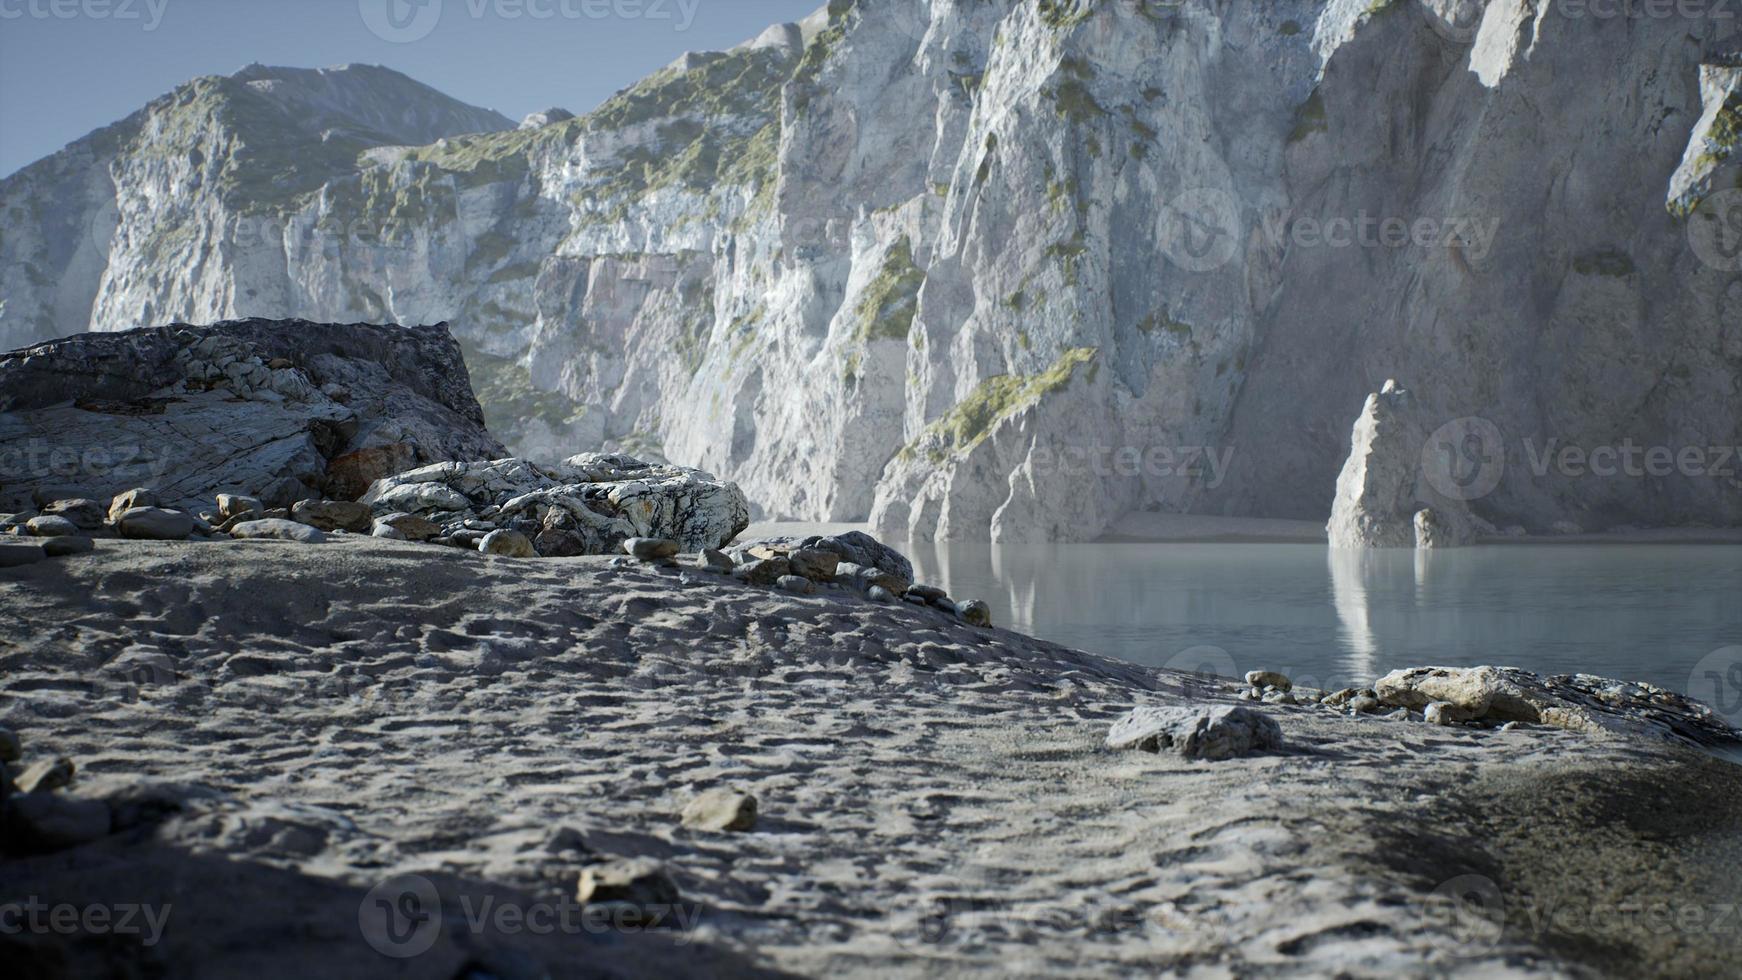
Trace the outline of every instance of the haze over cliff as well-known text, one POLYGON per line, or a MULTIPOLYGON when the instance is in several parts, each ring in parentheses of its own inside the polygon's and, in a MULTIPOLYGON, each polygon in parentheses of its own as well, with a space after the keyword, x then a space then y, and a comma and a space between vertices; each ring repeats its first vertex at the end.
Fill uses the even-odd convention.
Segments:
POLYGON ((0 348, 79 331, 251 316, 453 324, 495 432, 520 453, 553 459, 604 447, 651 451, 737 481, 775 517, 872 521, 887 534, 1011 541, 1088 538, 1133 509, 1322 519, 1366 394, 1399 377, 1431 419, 1485 418, 1499 438, 1506 472, 1472 509, 1494 525, 1742 523, 1736 475, 1592 477, 1538 464, 1555 447, 1742 445, 1742 265, 1727 248, 1742 128, 1730 18, 1598 15, 1554 0, 1280 0, 1267 4, 1137 3, 1124 0, 838 0, 802 24, 778 26, 732 52, 692 54, 578 119, 552 113, 521 128, 381 68, 261 69, 194 81, 0 184, 0 348))

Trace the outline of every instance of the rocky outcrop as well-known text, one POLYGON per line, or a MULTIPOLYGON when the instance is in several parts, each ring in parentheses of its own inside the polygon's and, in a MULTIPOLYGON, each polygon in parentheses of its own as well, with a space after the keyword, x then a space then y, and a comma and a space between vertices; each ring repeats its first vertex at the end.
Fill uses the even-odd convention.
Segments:
POLYGON ((1505 437, 1506 476, 1481 505, 1499 526, 1742 524, 1736 474, 1587 478, 1530 464, 1550 447, 1742 445, 1742 335, 1731 328, 1742 300, 1727 242, 1712 243, 1738 172, 1736 70, 1725 58, 1726 18, 1577 16, 1567 4, 1426 0, 1189 4, 991 0, 844 1, 732 51, 691 54, 582 117, 514 128, 378 69, 309 73, 268 68, 194 83, 0 184, 0 345, 146 320, 261 315, 456 323, 494 428, 528 459, 607 447, 697 466, 739 483, 776 518, 875 521, 883 533, 999 541, 1091 537, 1130 510, 1326 519, 1361 401, 1389 376, 1406 378, 1427 418, 1486 417, 1505 437), (404 103, 428 119, 409 129, 378 107, 404 103))
POLYGON ((437 542, 475 548, 496 531, 510 531, 523 536, 541 557, 562 557, 621 553, 623 542, 637 538, 664 539, 692 552, 722 547, 749 525, 749 505, 740 488, 693 469, 651 464, 623 455, 582 454, 560 464, 542 465, 518 459, 438 464, 408 471, 377 482, 362 499, 379 515, 413 515, 442 527, 437 542))
POLYGON ((1456 425, 1434 431, 1410 392, 1389 380, 1381 391, 1370 396, 1351 436, 1351 450, 1338 481, 1327 533, 1333 548, 1441 548, 1473 543, 1484 524, 1469 511, 1468 499, 1492 489, 1480 469, 1487 457, 1476 455, 1474 473, 1462 476, 1458 470, 1471 462, 1463 459, 1465 432, 1456 425))
POLYGON ((1427 711, 1446 720, 1504 723, 1538 724, 1586 733, 1652 737, 1703 745, 1734 745, 1742 740, 1742 733, 1722 721, 1708 706, 1683 695, 1640 682, 1627 682, 1587 675, 1541 676, 1515 668, 1485 666, 1470 668, 1425 667, 1395 671, 1374 683, 1378 699, 1388 706, 1427 711))
POLYGON ((310 498, 356 499, 378 478, 440 460, 501 456, 503 448, 486 430, 457 344, 444 326, 406 327, 252 320, 81 335, 0 356, 0 498, 14 510, 30 506, 33 499, 108 498, 134 487, 153 487, 156 499, 133 506, 169 506, 191 512, 214 507, 219 494, 247 495, 279 508, 310 498))

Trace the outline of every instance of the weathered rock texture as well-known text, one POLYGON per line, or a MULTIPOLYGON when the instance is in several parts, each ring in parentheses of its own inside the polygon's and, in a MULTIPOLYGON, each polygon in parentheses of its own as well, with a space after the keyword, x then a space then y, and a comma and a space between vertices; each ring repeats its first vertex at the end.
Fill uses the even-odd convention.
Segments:
POLYGON ((250 495, 276 507, 308 498, 356 499, 378 478, 432 462, 504 455, 501 445, 486 431, 458 346, 444 326, 403 327, 256 320, 81 335, 0 356, 0 500, 22 508, 41 490, 54 497, 107 498, 132 487, 151 487, 162 506, 212 509, 219 493, 250 495))
POLYGON ((517 459, 435 465, 402 473, 376 483, 363 499, 378 515, 411 514, 443 527, 442 541, 471 546, 497 531, 517 532, 529 540, 540 556, 551 557, 621 553, 624 542, 635 537, 675 541, 688 552, 724 546, 749 525, 749 506, 740 488, 693 469, 652 464, 622 455, 582 454, 559 464, 543 465, 517 459))
POLYGON ((262 315, 457 323, 491 420, 523 457, 549 459, 600 446, 697 465, 740 483, 776 517, 875 520, 882 534, 1011 540, 1088 537, 1133 509, 1325 519, 1361 401, 1388 377, 1407 378, 1426 418, 1489 417, 1505 435, 1506 477, 1483 504, 1497 525, 1742 523, 1736 476, 1583 478, 1527 465, 1545 445, 1734 446, 1741 442, 1742 292, 1724 248, 1703 251, 1738 175, 1737 71, 1724 56, 1734 18, 1592 15, 1590 5, 1516 0, 1296 0, 1241 4, 1044 0, 842 0, 730 52, 690 55, 581 118, 550 114, 520 130, 378 69, 262 70, 197 81, 0 183, 0 345, 153 319, 262 315), (1226 473, 1177 456, 1192 446, 1236 449, 1226 473), (426 122, 410 131, 373 109, 389 101, 426 122), (296 108, 318 87, 321 112, 307 125, 296 108))
POLYGON ((1461 488, 1444 452, 1463 452, 1461 429, 1455 447, 1434 444, 1447 436, 1435 431, 1410 392, 1388 381, 1383 390, 1370 396, 1352 431, 1350 454, 1339 477, 1327 534, 1334 548, 1446 547, 1472 543, 1484 525, 1472 514, 1466 498, 1483 489, 1481 461, 1453 460, 1465 464, 1463 477, 1471 481, 1467 490, 1461 488))

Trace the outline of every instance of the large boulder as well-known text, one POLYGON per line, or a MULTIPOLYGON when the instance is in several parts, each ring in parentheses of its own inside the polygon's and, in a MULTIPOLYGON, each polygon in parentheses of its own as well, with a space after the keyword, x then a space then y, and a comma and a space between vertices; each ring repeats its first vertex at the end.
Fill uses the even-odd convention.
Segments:
POLYGON ((1434 704, 1449 705, 1459 718, 1494 723, 1515 722, 1544 725, 1582 732, 1650 736, 1703 745, 1727 745, 1742 741, 1742 733, 1723 722, 1704 704, 1680 694, 1643 683, 1620 681, 1585 674, 1541 676, 1517 668, 1483 666, 1467 668, 1425 667, 1395 671, 1379 679, 1373 687, 1380 701, 1389 706, 1422 710, 1434 704))
POLYGON ((0 454, 0 510, 21 509, 40 489, 76 487, 79 496, 104 499, 133 487, 153 487, 160 499, 151 503, 194 512, 213 509, 218 493, 247 494, 279 508, 303 499, 356 500, 375 479, 434 461, 496 457, 507 453, 487 431, 460 350, 445 326, 409 327, 247 320, 197 327, 183 325, 73 336, 0 356, 0 443, 13 451, 0 454))
POLYGON ((583 454, 551 466, 518 459, 436 464, 377 481, 364 498, 377 515, 411 514, 441 525, 451 543, 469 545, 495 529, 515 530, 532 540, 539 555, 549 557, 621 553, 623 542, 636 537, 674 540, 688 553, 724 546, 749 524, 749 503, 736 484, 722 482, 699 470, 647 463, 625 455, 583 454))
MULTIPOLYGON (((1481 494, 1481 473, 1473 469, 1474 481, 1455 471, 1465 460, 1464 436, 1481 441, 1479 432, 1465 432, 1456 424, 1432 425, 1409 391, 1390 380, 1380 392, 1370 395, 1353 429, 1351 451, 1340 474, 1327 531, 1331 547, 1347 549, 1452 547, 1472 543, 1487 528, 1470 510, 1468 501, 1481 494), (1458 445, 1448 447, 1435 444, 1452 433, 1458 436, 1458 445), (1455 453, 1448 458, 1442 450, 1455 453)), ((1466 420, 1473 426, 1480 420, 1466 420)))

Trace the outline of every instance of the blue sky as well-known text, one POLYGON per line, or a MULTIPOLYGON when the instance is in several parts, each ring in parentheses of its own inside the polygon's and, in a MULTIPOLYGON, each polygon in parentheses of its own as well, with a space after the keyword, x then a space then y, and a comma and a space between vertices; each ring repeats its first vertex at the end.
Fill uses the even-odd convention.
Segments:
POLYGON ((555 105, 581 113, 686 51, 730 47, 776 22, 798 20, 822 5, 824 0, 0 0, 0 175, 7 175, 103 125, 114 122, 191 77, 232 72, 250 63, 317 67, 354 62, 384 64, 469 103, 496 109, 512 118, 555 105))

